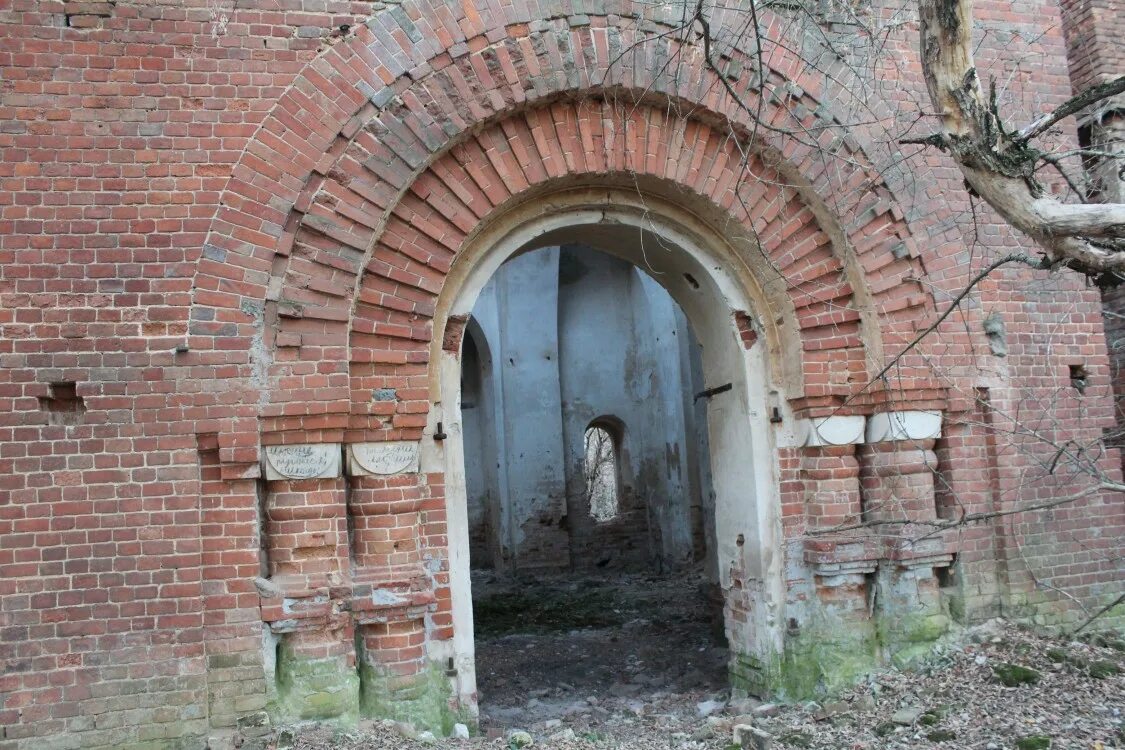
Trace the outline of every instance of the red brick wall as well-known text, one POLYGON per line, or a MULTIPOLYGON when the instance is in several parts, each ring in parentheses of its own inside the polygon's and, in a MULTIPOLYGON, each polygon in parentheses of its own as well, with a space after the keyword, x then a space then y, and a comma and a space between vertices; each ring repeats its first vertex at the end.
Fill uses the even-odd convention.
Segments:
POLYGON ((1070 76, 1076 93, 1090 86, 1116 78, 1125 70, 1125 50, 1121 43, 1125 30, 1125 20, 1118 5, 1112 0, 1060 0, 1065 36, 1067 45, 1070 76))
MULTIPOLYGON (((1125 15, 1116 4, 1107 0, 1066 0, 1061 3, 1068 54, 1071 81, 1075 94, 1095 85, 1109 81, 1125 74, 1125 46, 1121 41, 1125 36, 1125 15)), ((1106 335, 1110 352, 1113 382, 1118 404, 1118 432, 1125 421, 1122 417, 1122 401, 1125 397, 1125 287, 1104 290, 1103 297, 1108 314, 1105 318, 1106 335)), ((1120 201, 1125 192, 1119 179, 1116 190, 1100 186, 1100 200, 1120 201)), ((1118 96, 1114 106, 1120 111, 1125 104, 1125 100, 1118 96)), ((1104 142, 1091 144, 1100 149, 1106 149, 1104 142)), ((1120 445, 1122 441, 1118 436, 1115 442, 1120 445)), ((1124 148, 1119 142, 1117 150, 1124 148)), ((1121 131, 1118 125, 1118 139, 1121 131)))
POLYGON ((307 12, 269 2, 235 13, 230 2, 72 3, 17 0, 0 6, 0 359, 0 727, 0 746, 23 746, 22 738, 70 735, 86 745, 122 746, 134 741, 206 735, 209 715, 219 725, 263 705, 259 600, 251 580, 259 573, 253 481, 220 482, 218 441, 212 433, 197 440, 197 421, 217 412, 253 414, 253 409, 218 395, 209 407, 192 401, 192 369, 168 370, 187 333, 192 277, 231 168, 277 98, 335 28, 368 15, 370 2, 321 2, 307 12), (76 425, 52 425, 39 402, 56 382, 75 382, 86 411, 76 425), (205 648, 205 627, 215 636, 205 648))
MULTIPOLYGON (((842 147, 843 167, 826 170, 814 149, 779 143, 792 174, 754 160, 755 192, 747 216, 731 192, 739 161, 720 115, 740 119, 731 102, 699 75, 674 82, 648 80, 661 67, 638 57, 615 82, 647 90, 652 106, 621 109, 586 94, 619 42, 636 34, 626 0, 609 3, 612 14, 573 15, 546 23, 539 12, 499 4, 407 16, 415 6, 379 12, 373 31, 361 24, 380 3, 357 2, 72 3, 13 0, 0 9, 0 527, 0 748, 28 747, 65 734, 90 745, 198 737, 264 705, 267 690, 261 670, 261 600, 252 580, 263 572, 257 461, 261 442, 417 439, 428 412, 427 363, 435 296, 462 240, 496 205, 568 175, 638 172, 655 186, 680 183, 684 205, 754 223, 771 259, 783 272, 801 339, 799 412, 825 413, 859 390, 872 371, 862 337, 881 327, 885 358, 902 346, 986 258, 1021 242, 978 205, 974 216, 956 169, 940 154, 926 153, 880 179, 858 144, 878 141, 878 130, 860 125, 842 147), (854 250, 873 311, 863 323, 852 283, 828 242, 854 250), (679 120, 664 105, 669 99, 693 102, 708 117, 679 120), (371 401, 376 388, 396 388, 396 401, 371 401)), ((971 398, 987 387, 993 414, 1049 414, 1038 434, 1088 439, 1109 423, 1108 374, 1097 296, 1076 280, 1012 270, 999 275, 918 354, 904 358, 891 389, 869 389, 849 404, 862 413, 890 401, 974 415, 971 398), (1011 353, 992 358, 980 329, 981 311, 1004 315, 1011 353), (1080 400, 1068 390, 1067 366, 1078 361, 1090 371, 1090 387, 1080 400)), ((1004 521, 1006 577, 1024 600, 1065 603, 1052 586, 1093 602, 1119 579, 1105 548, 1123 532, 1120 500, 1095 495, 1080 506, 1004 521)), ((1005 70, 1026 53, 1037 61, 1011 79, 1013 122, 1062 101, 1070 91, 1057 7, 1022 2, 980 9, 982 67, 1005 70)), ((1049 444, 989 448, 976 423, 938 447, 939 465, 969 509, 1007 507, 1059 493, 1051 483, 1027 484, 1049 444), (994 491, 961 484, 962 458, 996 455, 994 491)), ((923 103, 912 37, 894 37, 872 106, 906 123, 923 103)), ((416 533, 439 564, 435 639, 450 632, 442 477, 430 475, 416 533)), ((805 114, 845 97, 780 52, 774 66, 802 84, 789 103, 805 114)), ((785 474, 787 529, 803 529, 795 461, 785 474)), ((997 567, 983 541, 972 559, 997 567)), ((969 565, 966 583, 986 574, 969 565)))

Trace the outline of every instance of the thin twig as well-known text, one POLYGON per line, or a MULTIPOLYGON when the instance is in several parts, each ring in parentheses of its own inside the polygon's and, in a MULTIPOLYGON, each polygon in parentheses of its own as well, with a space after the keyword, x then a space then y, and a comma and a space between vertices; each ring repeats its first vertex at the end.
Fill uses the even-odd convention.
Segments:
POLYGON ((1072 635, 1076 635, 1083 630, 1098 618, 1125 601, 1125 593, 1122 593, 1112 602, 1102 608, 1091 616, 1072 632, 1072 635))

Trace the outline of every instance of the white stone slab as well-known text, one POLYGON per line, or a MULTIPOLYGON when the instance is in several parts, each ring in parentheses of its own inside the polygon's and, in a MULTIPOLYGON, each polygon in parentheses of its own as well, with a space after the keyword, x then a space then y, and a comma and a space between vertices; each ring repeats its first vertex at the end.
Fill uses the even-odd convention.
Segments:
POLYGON ((419 469, 419 443, 414 441, 391 441, 374 443, 357 443, 348 445, 348 471, 351 476, 377 475, 381 476, 405 473, 416 473, 419 469))
POLYGON ((838 415, 827 417, 801 420, 803 432, 800 445, 807 447, 832 446, 855 444, 863 442, 866 421, 863 415, 838 415))
POLYGON ((895 440, 919 440, 934 439, 941 436, 942 414, 936 411, 897 411, 874 414, 867 419, 866 442, 870 443, 895 440))
POLYGON ((306 444, 267 446, 265 450, 266 480, 295 480, 319 478, 333 478, 341 475, 341 452, 339 443, 324 443, 320 444, 306 444))

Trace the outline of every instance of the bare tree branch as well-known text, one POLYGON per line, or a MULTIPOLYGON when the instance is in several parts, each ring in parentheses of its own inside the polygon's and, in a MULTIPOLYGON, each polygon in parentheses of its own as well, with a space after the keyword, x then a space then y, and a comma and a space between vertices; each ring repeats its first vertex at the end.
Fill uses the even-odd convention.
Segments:
POLYGON ((924 339, 939 327, 959 306, 978 284, 994 271, 1007 264, 1016 262, 1042 269, 1042 263, 1022 253, 1012 253, 995 260, 974 276, 952 300, 946 308, 933 322, 920 332, 874 376, 870 378, 864 388, 849 397, 849 402, 883 379, 898 363, 902 358, 916 347, 924 339))
POLYGON ((1125 492, 1125 485, 1115 482, 1102 482, 1090 486, 1081 491, 1039 503, 1001 511, 982 512, 963 514, 960 518, 944 520, 885 519, 865 521, 808 531, 808 535, 822 535, 881 526, 927 526, 939 531, 958 527, 986 520, 1029 512, 1053 508, 1068 504, 1102 491, 1125 492))
POLYGON ((1125 277, 1125 204, 1063 204, 1046 194, 1034 177, 1034 165, 1040 153, 1027 146, 1027 140, 1061 119, 1117 92, 1125 83, 1120 79, 1067 102, 1063 107, 1020 133, 1006 133, 994 101, 985 100, 977 74, 971 43, 973 17, 971 0, 920 0, 920 47, 923 71, 933 105, 941 119, 942 132, 921 140, 953 155, 972 190, 990 204, 1006 221, 1036 241, 1046 252, 1050 266, 1067 266, 1107 283, 1116 283, 1125 277))
POLYGON ((1060 121, 1083 110, 1099 102, 1125 91, 1125 75, 1111 81, 1091 87, 1080 94, 1072 98, 1052 112, 1045 115, 1025 128, 1015 135, 1014 140, 1018 142, 1026 143, 1045 132, 1060 121))
POLYGON ((1106 605, 1087 619, 1072 632, 1072 635, 1076 635, 1087 627, 1098 618, 1100 617, 1125 601, 1125 593, 1122 593, 1113 601, 1106 605))

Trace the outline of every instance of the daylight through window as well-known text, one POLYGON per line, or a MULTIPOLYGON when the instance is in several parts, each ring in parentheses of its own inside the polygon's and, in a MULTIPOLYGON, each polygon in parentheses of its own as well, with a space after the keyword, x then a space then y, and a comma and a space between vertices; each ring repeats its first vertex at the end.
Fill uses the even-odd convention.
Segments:
POLYGON ((585 433, 585 481, 590 515, 599 522, 611 520, 617 516, 619 509, 619 475, 617 461, 618 448, 614 435, 603 426, 591 425, 585 433))

